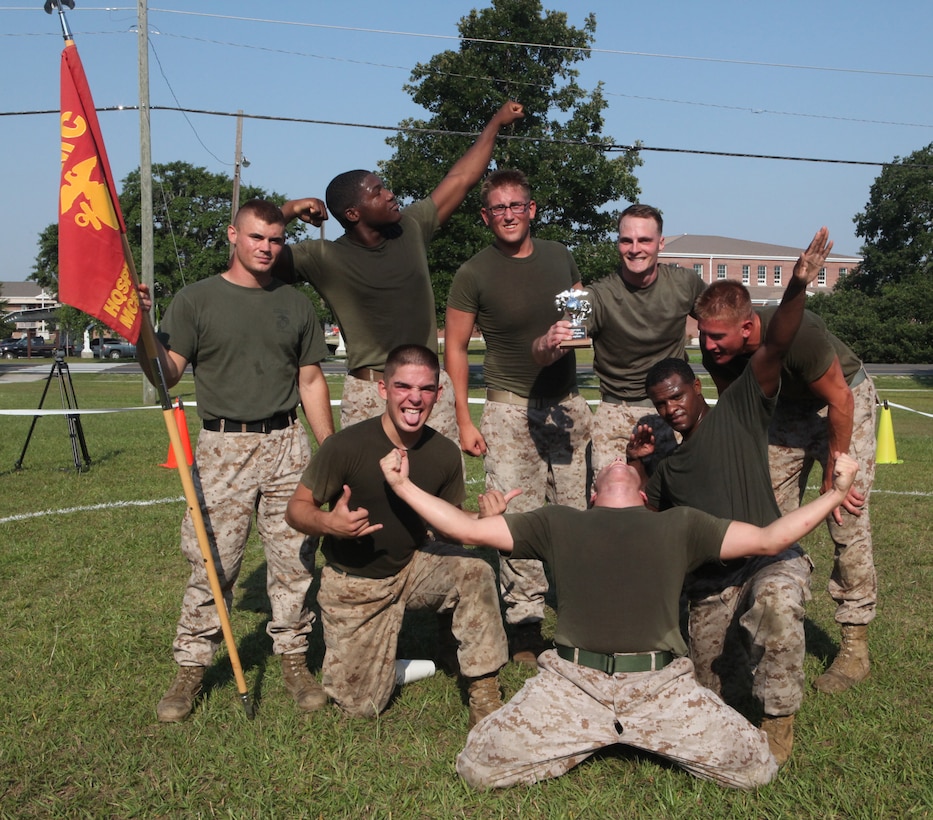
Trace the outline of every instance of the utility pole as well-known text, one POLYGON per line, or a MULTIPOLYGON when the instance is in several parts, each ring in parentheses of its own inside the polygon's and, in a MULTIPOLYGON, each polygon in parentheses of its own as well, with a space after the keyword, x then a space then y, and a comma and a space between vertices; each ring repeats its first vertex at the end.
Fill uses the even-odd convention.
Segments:
POLYGON ((234 223, 240 203, 240 181, 241 167, 249 167, 249 161, 242 154, 242 139, 243 111, 239 109, 237 113, 236 130, 235 155, 232 196, 231 217, 231 224, 234 223))
MULTIPOLYGON (((155 299, 154 276, 154 231, 152 185, 148 44, 148 19, 147 0, 138 0, 138 66, 140 133, 141 253, 140 280, 149 287, 150 293, 155 299)), ((157 400, 156 388, 143 376, 143 404, 155 404, 157 400)))

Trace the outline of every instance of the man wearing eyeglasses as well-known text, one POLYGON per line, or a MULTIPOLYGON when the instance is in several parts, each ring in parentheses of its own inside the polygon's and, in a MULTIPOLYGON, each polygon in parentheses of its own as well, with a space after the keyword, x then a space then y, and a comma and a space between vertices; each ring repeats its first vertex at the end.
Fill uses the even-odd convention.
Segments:
MULTIPOLYGON (((667 358, 685 358, 686 316, 692 315, 694 302, 706 286, 696 274, 678 266, 659 264, 659 253, 664 249, 663 220, 659 209, 643 204, 634 204, 620 214, 618 246, 621 264, 617 271, 587 286, 592 311, 586 322, 594 345, 594 370, 598 378, 602 401, 594 416, 592 432, 592 463, 594 474, 625 451, 630 435, 638 424, 651 424, 656 438, 656 459, 670 452, 675 445, 673 435, 657 415, 645 392, 645 374, 654 363, 667 358)), ((572 337, 569 322, 562 320, 554 324, 535 344, 536 359, 544 365, 566 355, 559 343, 572 337)))
MULTIPOLYGON (((470 456, 484 456, 487 491, 523 487, 524 493, 512 502, 512 508, 521 513, 551 503, 585 509, 586 500, 587 452, 592 414, 577 389, 575 358, 572 352, 543 367, 532 356, 532 342, 549 328, 557 314, 555 295, 570 288, 580 288, 580 275, 570 251, 560 243, 531 238, 531 223, 537 211, 528 180, 520 170, 501 169, 491 173, 483 184, 481 217, 494 235, 493 243, 463 264, 455 276, 449 293, 446 317, 445 367, 453 382, 461 449, 470 456), (468 347, 475 323, 485 338, 484 374, 486 399, 479 430, 473 423, 468 404, 468 347)), ((534 667, 545 646, 541 632, 548 583, 540 560, 514 560, 505 556, 500 557, 500 588, 512 637, 511 655, 514 660, 534 667)))

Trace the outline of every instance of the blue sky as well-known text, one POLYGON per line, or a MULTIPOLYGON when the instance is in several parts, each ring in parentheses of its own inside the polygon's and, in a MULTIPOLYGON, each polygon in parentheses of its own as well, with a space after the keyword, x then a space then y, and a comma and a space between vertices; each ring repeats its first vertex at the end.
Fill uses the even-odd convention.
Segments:
MULTIPOLYGON (((597 18, 596 51, 580 66, 580 84, 589 90, 602 80, 608 104, 605 132, 617 142, 685 152, 645 151, 638 173, 643 200, 665 211, 665 234, 714 234, 802 247, 822 223, 829 227, 839 253, 857 253, 862 241, 855 236, 852 217, 864 208, 880 166, 710 156, 689 151, 790 156, 880 163, 907 155, 933 141, 933 55, 928 42, 933 26, 933 4, 928 0, 903 0, 885 5, 861 0, 764 3, 679 0, 639 4, 617 0, 552 0, 543 6, 568 12, 570 24, 580 26, 590 10, 597 18)), ((394 126, 403 118, 425 116, 402 88, 415 64, 456 46, 457 21, 479 3, 355 0, 351 3, 166 0, 150 8, 150 104, 365 125, 394 126)), ((58 108, 61 35, 58 17, 44 14, 41 0, 27 3, 0 0, 0 159, 7 192, 0 206, 0 240, 5 251, 0 280, 25 280, 35 259, 38 232, 56 219, 59 164, 57 115, 8 115, 58 108)), ((252 120, 244 122, 243 151, 250 163, 242 180, 291 197, 320 195, 334 174, 356 167, 372 167, 390 155, 385 131, 370 128, 252 120)), ((137 5, 133 1, 107 8, 78 0, 68 17, 98 108, 138 103, 137 5)), ((232 175, 236 127, 234 118, 152 111, 152 162, 183 161, 232 175)), ((139 165, 139 115, 134 109, 99 115, 116 181, 139 165)), ((337 236, 340 227, 331 219, 328 236, 337 236)))

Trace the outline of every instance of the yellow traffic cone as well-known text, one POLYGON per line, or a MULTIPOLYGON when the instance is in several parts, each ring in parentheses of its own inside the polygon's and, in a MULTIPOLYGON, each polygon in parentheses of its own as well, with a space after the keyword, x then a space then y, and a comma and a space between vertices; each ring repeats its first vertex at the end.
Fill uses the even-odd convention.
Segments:
POLYGON ((897 457, 891 413, 887 400, 885 400, 881 409, 877 439, 876 458, 876 464, 889 464, 902 463, 897 457))

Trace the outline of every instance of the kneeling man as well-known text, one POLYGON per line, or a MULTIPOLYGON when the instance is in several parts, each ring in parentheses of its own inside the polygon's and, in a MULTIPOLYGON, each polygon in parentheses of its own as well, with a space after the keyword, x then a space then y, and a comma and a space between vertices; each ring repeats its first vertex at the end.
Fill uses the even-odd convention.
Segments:
POLYGON ((419 515, 389 489, 380 468, 380 459, 390 447, 405 450, 411 463, 411 480, 427 493, 459 506, 466 497, 459 448, 426 424, 439 395, 439 363, 436 354, 421 345, 403 345, 390 352, 378 390, 387 405, 382 415, 337 432, 322 444, 305 471, 287 509, 286 519, 293 528, 313 536, 323 536, 322 549, 325 559, 318 598, 323 623, 326 652, 322 669, 325 692, 348 714, 373 717, 383 710, 394 689, 397 640, 406 609, 428 609, 452 616, 452 632, 458 643, 457 658, 469 692, 470 726, 502 705, 496 673, 508 661, 508 647, 500 613, 494 571, 488 563, 459 545, 433 539, 419 515))
POLYGON ((679 598, 685 575, 702 563, 750 555, 777 554, 818 525, 844 497, 855 476, 856 464, 847 455, 838 456, 833 490, 764 528, 717 518, 685 506, 654 514, 644 506, 640 474, 620 459, 606 466, 597 476, 592 510, 580 511, 555 504, 524 514, 492 515, 478 520, 418 488, 409 478, 409 452, 398 448, 381 460, 385 477, 400 499, 449 536, 498 549, 517 558, 535 558, 550 565, 557 594, 556 648, 539 655, 539 671, 507 704, 472 728, 456 769, 469 784, 479 789, 524 784, 562 775, 601 748, 618 743, 663 756, 697 776, 727 786, 750 789, 770 782, 778 768, 764 734, 696 680, 678 624, 679 598))

